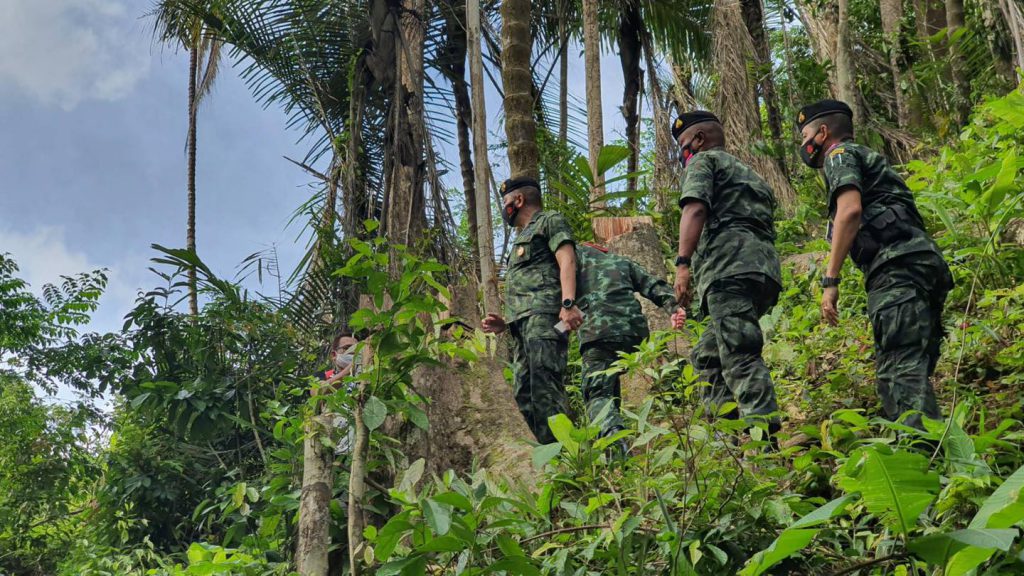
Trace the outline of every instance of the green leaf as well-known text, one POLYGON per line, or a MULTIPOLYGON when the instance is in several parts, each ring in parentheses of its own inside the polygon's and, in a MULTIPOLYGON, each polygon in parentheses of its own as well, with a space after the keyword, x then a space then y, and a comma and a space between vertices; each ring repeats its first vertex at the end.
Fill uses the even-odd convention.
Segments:
POLYGON ((596 171, 599 176, 604 174, 613 167, 628 158, 630 154, 629 150, 626 146, 614 145, 606 145, 601 148, 597 162, 596 171))
POLYGON ((413 494, 415 486, 421 478, 425 469, 425 459, 419 458, 408 467, 403 474, 399 486, 399 491, 406 494, 413 494))
POLYGON ((906 535, 917 523, 920 515, 935 498, 939 490, 939 475, 928 469, 929 460, 921 454, 903 451, 886 454, 881 452, 882 448, 871 446, 854 453, 844 467, 839 479, 839 486, 848 493, 859 492, 867 509, 878 517, 890 528, 906 535))
POLYGON ((367 429, 371 431, 375 430, 381 426, 385 420, 388 411, 386 406, 380 399, 375 396, 371 396, 367 401, 364 410, 363 419, 367 429))
POLYGON ((517 575, 526 576, 539 576, 540 572, 531 562, 526 556, 507 556, 490 565, 487 569, 487 573, 504 571, 509 576, 517 575))
POLYGON ((908 543, 908 548, 921 558, 933 564, 946 567, 955 556, 964 551, 971 551, 968 555, 962 556, 957 564, 959 572, 945 571, 945 575, 962 574, 976 566, 968 566, 976 559, 980 565, 996 550, 1008 551, 1017 535, 1017 529, 975 529, 969 528, 952 532, 935 534, 916 539, 908 543), (980 552, 987 551, 986 555, 980 552))
POLYGON ((422 430, 429 431, 429 421, 425 411, 414 405, 407 406, 407 408, 410 421, 416 426, 422 430))
POLYGON ((1024 503, 1021 498, 1024 487, 1024 466, 1022 466, 1003 482, 985 501, 970 523, 969 528, 979 529, 984 528, 1007 528, 1014 525, 1024 519, 1024 503))
POLYGON ((462 540, 454 536, 447 535, 432 539, 423 545, 418 547, 416 551, 423 552, 458 552, 466 548, 466 543, 462 540))
POLYGON ((549 444, 539 445, 533 448, 532 462, 535 468, 540 469, 558 455, 563 445, 559 442, 549 444))
POLYGON ((569 453, 574 454, 578 453, 580 446, 578 442, 573 438, 573 433, 575 428, 570 419, 564 414, 557 414, 548 418, 548 424, 554 436, 569 453))
POLYGON ((806 547, 819 531, 815 529, 787 529, 780 534, 778 538, 766 549, 757 553, 738 574, 741 576, 759 576, 776 564, 806 547))
POLYGON ((853 495, 848 494, 833 500, 823 505, 794 522, 788 529, 793 529, 808 528, 819 525, 837 516, 845 511, 847 505, 854 500, 853 495))
POLYGON ((472 511, 472 503, 464 496, 456 492, 449 491, 437 495, 432 498, 435 500, 447 504, 459 509, 467 512, 472 511))
POLYGON ((425 519, 428 525, 435 535, 442 536, 448 533, 451 526, 451 520, 452 506, 437 501, 432 498, 429 498, 424 501, 422 506, 425 519))

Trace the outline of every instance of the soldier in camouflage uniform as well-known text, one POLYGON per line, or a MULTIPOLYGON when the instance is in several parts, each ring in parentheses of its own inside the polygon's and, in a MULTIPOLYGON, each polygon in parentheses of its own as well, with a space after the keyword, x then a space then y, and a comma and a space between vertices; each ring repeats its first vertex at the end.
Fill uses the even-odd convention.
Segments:
POLYGON ((867 307, 874 335, 877 388, 887 417, 894 421, 907 411, 916 410, 904 423, 921 428, 921 413, 931 418, 941 417, 929 379, 937 364, 943 332, 941 315, 946 296, 952 285, 952 277, 939 249, 927 232, 910 191, 903 180, 880 154, 853 142, 852 109, 842 101, 824 100, 800 109, 797 120, 803 139, 800 151, 803 161, 812 168, 823 168, 828 194, 830 256, 823 284, 822 311, 823 319, 834 326, 838 321, 838 297, 839 275, 847 253, 863 273, 868 298, 867 307))
POLYGON ((583 319, 576 302, 576 265, 575 246, 568 223, 560 214, 543 210, 539 184, 531 178, 508 179, 502 186, 503 206, 502 215, 507 224, 518 229, 508 261, 505 278, 505 315, 489 314, 483 321, 484 332, 499 333, 507 329, 511 332, 515 400, 532 432, 540 443, 545 444, 556 441, 548 425, 548 417, 567 412, 563 380, 567 362, 568 332, 579 327, 583 319), (568 330, 560 332, 555 327, 561 321, 568 330))
POLYGON ((741 416, 750 421, 767 419, 769 432, 774 433, 780 426, 774 414, 778 409, 770 373, 762 358, 763 338, 758 319, 775 305, 781 288, 780 264, 774 246, 775 236, 773 214, 776 205, 773 192, 764 180, 738 159, 724 150, 725 141, 721 122, 710 112, 698 111, 682 114, 673 122, 672 133, 682 150, 683 173, 679 246, 676 264, 675 293, 680 305, 687 306, 695 294, 696 309, 711 320, 692 353, 692 362, 709 385, 705 390, 705 399, 713 408, 735 399, 741 416), (696 288, 691 287, 691 269, 696 288))
POLYGON ((621 401, 621 387, 618 373, 604 374, 619 357, 620 353, 631 353, 649 334, 647 320, 634 293, 638 293, 671 314, 675 312, 676 302, 671 286, 663 279, 654 277, 633 261, 585 244, 577 248, 579 267, 578 291, 580 295, 580 307, 584 314, 584 321, 578 332, 582 362, 582 390, 590 419, 594 421, 605 411, 605 418, 600 422, 602 435, 610 435, 624 428, 618 408, 621 401))

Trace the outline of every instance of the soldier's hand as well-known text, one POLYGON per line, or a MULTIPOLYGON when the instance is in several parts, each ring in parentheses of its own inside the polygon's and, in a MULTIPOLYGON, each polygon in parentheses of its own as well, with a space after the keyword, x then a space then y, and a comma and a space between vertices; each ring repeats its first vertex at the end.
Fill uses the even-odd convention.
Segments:
POLYGON ((499 315, 494 313, 489 313, 482 321, 482 328, 485 333, 499 334, 503 332, 507 329, 507 324, 503 318, 499 315))
POLYGON ((821 308, 822 317, 824 321, 833 326, 837 325, 838 321, 838 298, 839 292, 838 287, 833 287, 824 288, 822 297, 821 308))
POLYGON ((679 266, 676 270, 675 282, 674 283, 675 294, 677 302, 681 308, 687 307, 690 303, 692 296, 690 289, 690 270, 688 266, 679 266))
POLYGON ((678 330, 684 328, 687 316, 684 308, 679 308, 676 312, 672 314, 671 318, 672 324, 673 329, 678 330))
POLYGON ((559 313, 559 319, 568 326, 568 331, 576 330, 583 323, 583 314, 576 305, 569 309, 563 308, 562 307, 559 313))

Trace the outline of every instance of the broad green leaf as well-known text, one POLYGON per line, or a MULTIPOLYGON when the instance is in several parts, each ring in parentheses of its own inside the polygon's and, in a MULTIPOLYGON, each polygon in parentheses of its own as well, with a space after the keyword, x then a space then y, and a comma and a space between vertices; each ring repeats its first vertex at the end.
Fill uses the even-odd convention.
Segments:
POLYGON ((554 436, 570 454, 577 454, 580 448, 579 444, 573 437, 573 433, 575 428, 570 419, 564 414, 557 414, 548 418, 548 424, 554 436))
POLYGON ((487 568, 486 573, 492 573, 503 572, 509 576, 519 575, 520 576, 539 576, 540 572, 532 563, 529 559, 524 556, 508 556, 499 560, 492 564, 487 568))
POLYGON ((399 491, 406 494, 413 494, 415 486, 421 478, 425 469, 425 460, 421 458, 415 461, 405 470, 399 483, 399 491))
POLYGON ((433 500, 447 504, 464 511, 472 511, 472 503, 464 496, 456 492, 449 491, 433 496, 433 500))
POLYGON ((606 145, 601 148, 597 161, 596 171, 599 176, 604 174, 613 167, 629 157, 630 151, 626 146, 614 145, 606 145))
MULTIPOLYGON (((908 548, 921 558, 933 564, 946 567, 952 558, 960 552, 970 550, 970 560, 978 559, 980 565, 989 555, 996 550, 1008 551, 1017 535, 1017 529, 973 529, 969 528, 952 532, 935 534, 913 540, 908 544, 908 548), (987 550, 989 554, 981 554, 979 550, 987 550)), ((973 567, 967 568, 967 557, 963 557, 958 566, 966 571, 973 567)), ((951 576, 955 574, 946 569, 945 576, 951 576)))
POLYGON ((826 522, 845 511, 847 503, 848 504, 855 499, 852 495, 848 494, 833 500, 823 505, 799 519, 790 526, 787 530, 814 527, 826 522))
POLYGON ((466 543, 460 539, 449 535, 431 539, 423 545, 418 547, 416 551, 423 552, 457 552, 466 548, 466 543))
POLYGON ((540 469, 558 455, 563 445, 559 442, 549 444, 539 445, 533 448, 532 461, 535 468, 540 469))
POLYGON ((929 461, 924 455, 900 450, 890 454, 883 453, 884 448, 873 446, 861 450, 850 458, 839 477, 839 486, 848 493, 859 492, 867 509, 878 517, 890 528, 906 535, 917 523, 919 516, 935 498, 939 490, 939 475, 928 469, 929 461))
POLYGON ((986 528, 1008 528, 1024 519, 1024 504, 1021 497, 1024 486, 1024 466, 1022 466, 1003 482, 985 501, 970 523, 969 528, 977 529, 986 528))
POLYGON ((452 506, 437 501, 432 498, 428 498, 423 503, 423 513, 428 525, 435 535, 442 536, 448 533, 451 526, 451 520, 452 506))
POLYGON ((783 531, 767 549, 759 552, 747 562, 746 566, 739 572, 739 576, 758 576, 764 573, 771 567, 806 547, 819 531, 815 529, 788 529, 783 531))
POLYGON ((416 406, 410 405, 407 408, 410 421, 416 426, 422 430, 429 431, 429 421, 425 411, 416 406))
POLYGON ((375 396, 371 396, 367 401, 365 406, 363 415, 364 423, 369 431, 373 431, 380 427, 383 423, 387 415, 387 407, 380 399, 375 396))

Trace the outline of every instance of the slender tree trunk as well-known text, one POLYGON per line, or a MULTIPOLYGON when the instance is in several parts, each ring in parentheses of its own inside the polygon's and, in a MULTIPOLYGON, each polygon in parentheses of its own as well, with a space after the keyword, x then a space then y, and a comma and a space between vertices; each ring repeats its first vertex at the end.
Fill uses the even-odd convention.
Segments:
POLYGON ((669 111, 666 107, 667 100, 659 83, 655 58, 649 35, 645 32, 643 36, 643 48, 648 75, 650 97, 652 104, 652 117, 655 135, 655 155, 653 173, 653 182, 655 205, 655 212, 662 213, 672 205, 671 196, 676 187, 676 165, 675 144, 672 139, 670 128, 671 119, 669 111))
MULTIPOLYGON (((639 97, 641 89, 643 72, 640 66, 640 60, 642 55, 641 36, 643 24, 639 6, 636 0, 628 0, 622 4, 621 9, 619 32, 619 55, 624 81, 623 101, 621 110, 625 121, 626 140, 629 151, 627 170, 631 175, 639 170, 639 97)), ((627 182, 627 191, 635 193, 637 186, 636 177, 630 177, 627 182)))
MULTIPOLYGON (((444 14, 446 22, 447 44, 445 48, 446 66, 453 90, 457 121, 457 140, 464 191, 471 249, 477 253, 477 218, 474 167, 472 159, 472 144, 470 130, 472 115, 469 91, 465 78, 465 64, 467 56, 466 6, 458 0, 449 0, 444 7, 444 14)), ((468 0, 467 4, 474 1, 468 0)))
MULTIPOLYGON (((560 44, 559 71, 560 79, 558 104, 559 108, 558 156, 559 175, 568 161, 567 155, 568 145, 568 60, 569 42, 567 5, 569 0, 559 0, 559 40, 560 44)), ((560 199, 564 200, 564 192, 558 189, 557 194, 560 199)))
MULTIPOLYGON (((187 229, 186 248, 194 253, 196 249, 196 194, 197 114, 198 110, 197 101, 197 85, 199 50, 194 46, 189 50, 190 58, 189 85, 188 90, 188 111, 187 158, 187 229)), ((189 309, 192 316, 198 316, 197 275, 195 267, 190 267, 188 271, 189 297, 189 309)))
POLYGON ((902 129, 906 129, 909 122, 909 116, 902 70, 902 44, 901 23, 903 16, 903 0, 880 0, 880 14, 885 46, 888 53, 896 103, 896 117, 897 125, 902 129))
POLYGON ((529 0, 506 0, 501 4, 502 26, 501 34, 502 50, 502 76, 504 88, 505 120, 505 129, 508 141, 508 154, 511 177, 528 176, 539 180, 539 154, 536 141, 536 121, 534 117, 533 81, 531 72, 532 36, 530 25, 531 6, 529 0))
POLYGON ((838 98, 850 105, 854 112, 854 122, 858 124, 863 123, 864 119, 860 109, 855 77, 856 72, 852 52, 852 39, 850 35, 849 0, 838 0, 838 16, 836 44, 836 71, 838 94, 838 98))
POLYGON ((692 69, 688 66, 681 65, 675 62, 670 54, 666 54, 666 59, 672 72, 673 78, 673 83, 670 93, 672 101, 678 114, 694 110, 699 107, 691 88, 692 76, 692 69))
POLYGON ((602 207, 604 202, 593 201, 604 194, 604 179, 597 174, 598 160, 603 144, 603 122, 601 88, 600 55, 600 32, 598 24, 598 0, 583 0, 582 5, 587 107, 589 160, 591 171, 594 177, 594 186, 591 192, 592 205, 602 207))
POLYGON ((387 210, 386 233, 392 243, 410 246, 423 238, 426 225, 426 211, 424 194, 425 168, 423 153, 426 138, 421 121, 423 113, 423 90, 424 0, 402 0, 402 11, 399 24, 401 34, 396 57, 398 70, 391 122, 395 128, 393 132, 392 153, 394 157, 393 176, 390 180, 387 210))
POLYGON ((748 74, 750 62, 754 59, 752 43, 746 28, 739 5, 731 0, 717 0, 714 9, 714 42, 715 68, 720 77, 717 99, 718 112, 724 128, 727 149, 749 165, 767 181, 784 211, 790 214, 795 206, 796 194, 791 184, 774 159, 757 153, 753 148, 753 139, 761 136, 761 120, 759 112, 752 104, 750 95, 754 92, 754 85, 748 74))
POLYGON ((954 107, 959 122, 964 122, 969 114, 971 105, 970 98, 970 84, 968 74, 961 44, 961 39, 957 38, 957 31, 964 27, 964 7, 963 0, 945 0, 947 38, 949 43, 951 72, 958 99, 954 107))
POLYGON ((500 305, 494 259, 493 232, 489 186, 491 178, 487 147, 486 116, 481 38, 480 7, 480 0, 467 0, 467 27, 469 50, 470 76, 473 103, 472 107, 473 143, 477 186, 475 190, 476 198, 477 242, 481 277, 484 293, 484 305, 485 313, 498 313, 500 305))
MULTIPOLYGON (((766 32, 762 0, 743 0, 741 4, 745 24, 752 41, 758 72, 758 86, 766 109, 769 132, 775 155, 775 159, 781 171, 788 176, 788 170, 785 151, 788 147, 782 146, 782 116, 779 108, 777 91, 775 86, 771 51, 766 32)), ((755 95, 755 106, 757 100, 755 95)))
POLYGON ((348 507, 348 532, 350 576, 360 576, 363 572, 364 525, 363 504, 366 492, 365 480, 367 471, 366 462, 369 444, 369 432, 365 424, 363 416, 364 398, 364 385, 361 383, 359 395, 353 414, 354 435, 350 471, 348 507))
POLYGON ((333 452, 321 442, 321 435, 327 433, 327 428, 318 415, 312 413, 305 423, 302 492, 301 491, 297 541, 295 559, 297 571, 303 576, 327 576, 329 567, 330 527, 330 502, 332 495, 332 474, 333 452))

